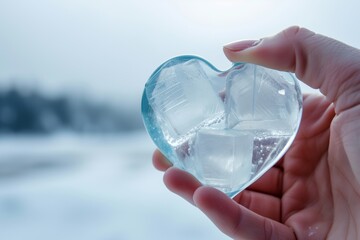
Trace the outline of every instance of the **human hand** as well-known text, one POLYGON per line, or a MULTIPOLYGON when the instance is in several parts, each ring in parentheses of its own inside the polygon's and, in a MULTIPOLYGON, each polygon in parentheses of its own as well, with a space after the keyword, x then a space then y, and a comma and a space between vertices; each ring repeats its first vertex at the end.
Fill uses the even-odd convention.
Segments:
POLYGON ((299 131, 292 145, 281 160, 258 180, 232 199, 214 188, 203 186, 190 174, 173 167, 157 149, 153 156, 153 163, 156 168, 165 172, 164 182, 168 188, 202 210, 224 234, 237 239, 360 239, 360 187, 360 51, 334 40, 297 27, 292 27, 270 38, 265 38, 260 41, 242 41, 225 46, 224 51, 229 60, 235 62, 249 62, 280 70, 294 72, 298 78, 308 85, 323 92, 324 96, 304 95, 303 114, 299 131))

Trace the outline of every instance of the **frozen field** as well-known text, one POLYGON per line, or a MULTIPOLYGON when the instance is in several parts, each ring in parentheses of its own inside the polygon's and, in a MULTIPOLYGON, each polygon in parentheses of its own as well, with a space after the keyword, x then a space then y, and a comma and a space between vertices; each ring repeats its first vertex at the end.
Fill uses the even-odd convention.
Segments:
POLYGON ((100 240, 164 239, 179 240, 197 239, 216 240, 227 239, 201 212, 166 189, 162 182, 162 174, 154 169, 151 164, 151 157, 154 146, 144 132, 119 136, 81 136, 64 134, 47 137, 39 137, 27 136, 20 137, 4 136, 0 138, 0 239, 13 240, 73 239, 100 240))

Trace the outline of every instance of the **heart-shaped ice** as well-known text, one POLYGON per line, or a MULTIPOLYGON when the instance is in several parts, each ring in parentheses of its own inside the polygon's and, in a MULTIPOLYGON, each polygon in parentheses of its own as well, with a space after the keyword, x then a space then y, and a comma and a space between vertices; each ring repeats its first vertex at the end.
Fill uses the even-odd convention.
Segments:
POLYGON ((198 57, 192 56, 181 56, 169 60, 162 64, 151 76, 146 84, 142 100, 142 114, 145 126, 149 134, 162 153, 176 166, 192 174, 205 185, 212 186, 232 197, 247 187, 262 175, 278 161, 288 149, 296 135, 300 122, 302 111, 302 97, 298 82, 290 73, 282 72, 247 63, 237 63, 227 71, 221 72, 206 61, 198 57))

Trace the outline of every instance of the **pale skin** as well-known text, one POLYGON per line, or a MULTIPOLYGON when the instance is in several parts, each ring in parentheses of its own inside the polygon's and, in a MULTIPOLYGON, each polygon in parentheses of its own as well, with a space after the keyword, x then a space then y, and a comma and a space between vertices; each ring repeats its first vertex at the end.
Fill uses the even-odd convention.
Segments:
POLYGON ((173 167, 157 149, 153 156, 153 163, 156 168, 164 172, 164 182, 168 189, 182 197, 197 207, 225 234, 234 239, 360 239, 360 51, 337 41, 298 27, 291 27, 274 36, 257 41, 243 41, 230 44, 224 47, 224 53, 231 62, 249 62, 280 70, 294 72, 301 81, 315 89, 319 89, 324 96, 314 95, 305 95, 303 104, 304 110, 299 131, 292 145, 283 158, 263 176, 252 185, 232 199, 214 188, 203 186, 191 175, 173 167))

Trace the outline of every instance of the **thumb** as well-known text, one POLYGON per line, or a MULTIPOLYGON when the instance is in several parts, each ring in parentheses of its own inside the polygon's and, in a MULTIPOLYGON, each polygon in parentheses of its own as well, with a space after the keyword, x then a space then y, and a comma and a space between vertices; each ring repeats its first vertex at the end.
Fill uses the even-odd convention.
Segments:
POLYGON ((335 111, 339 113, 360 103, 360 52, 359 50, 327 37, 312 32, 306 29, 297 27, 292 27, 283 31, 272 37, 266 38, 259 41, 243 41, 237 42, 224 46, 224 53, 230 61, 237 62, 249 62, 284 71, 294 72, 298 78, 311 87, 320 90, 335 106, 335 111))

